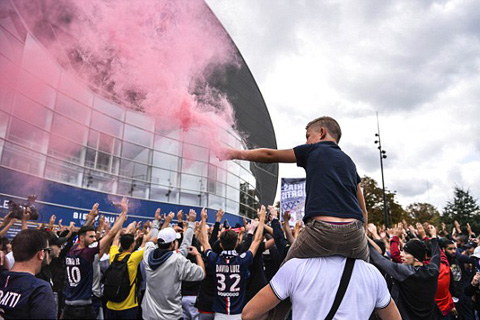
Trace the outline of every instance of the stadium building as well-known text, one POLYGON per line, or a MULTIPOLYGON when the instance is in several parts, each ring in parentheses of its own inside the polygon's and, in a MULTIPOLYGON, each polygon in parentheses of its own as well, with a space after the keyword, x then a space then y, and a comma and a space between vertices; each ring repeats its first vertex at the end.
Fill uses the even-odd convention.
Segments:
MULTIPOLYGON (((78 226, 95 201, 100 203, 100 211, 111 222, 119 211, 112 204, 123 196, 130 197, 133 206, 128 220, 150 219, 159 206, 165 212, 207 207, 211 213, 209 222, 213 222, 215 209, 224 208, 228 222, 232 225, 241 221, 241 215, 253 216, 258 204, 273 204, 277 186, 278 166, 257 164, 241 161, 229 161, 219 164, 193 129, 186 132, 179 130, 163 133, 159 120, 137 111, 91 88, 74 75, 67 73, 48 51, 22 17, 14 1, 7 0, 0 3, 0 73, 16 75, 15 77, 0 77, 0 209, 6 214, 9 199, 21 204, 31 195, 37 195, 36 205, 41 214, 40 220, 45 222, 52 213, 64 221, 77 221, 78 226), (64 125, 74 129, 74 136, 61 135, 64 125), (76 152, 72 154, 62 154, 65 145, 73 145, 76 152), (33 112, 36 116, 24 116, 33 112)), ((234 108, 238 132, 246 133, 243 140, 233 129, 226 129, 222 139, 225 144, 234 148, 268 147, 276 148, 275 133, 266 105, 251 73, 238 51, 240 67, 226 71, 226 80, 220 83, 210 82, 227 95, 234 108)))

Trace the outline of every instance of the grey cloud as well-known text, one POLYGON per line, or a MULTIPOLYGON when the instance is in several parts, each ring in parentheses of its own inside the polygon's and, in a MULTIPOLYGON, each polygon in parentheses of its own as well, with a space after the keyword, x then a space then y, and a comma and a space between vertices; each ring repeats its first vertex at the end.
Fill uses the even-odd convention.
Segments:
POLYGON ((372 146, 361 146, 355 145, 345 142, 344 144, 341 142, 340 146, 352 159, 355 163, 360 176, 367 175, 368 172, 374 172, 380 169, 379 155, 378 152, 374 145, 372 139, 372 146))
POLYGON ((461 186, 463 185, 463 181, 461 171, 459 167, 455 166, 448 171, 447 176, 448 181, 450 181, 450 183, 452 186, 456 185, 461 186))
MULTIPOLYGON (((477 73, 479 68, 477 57, 480 50, 478 43, 479 34, 478 29, 472 22, 474 16, 469 8, 459 9, 450 15, 437 13, 432 7, 418 4, 421 13, 416 13, 417 20, 412 18, 403 20, 395 17, 405 13, 383 7, 384 16, 359 26, 358 33, 340 29, 336 35, 325 40, 326 30, 318 37, 318 41, 325 41, 329 44, 343 46, 345 50, 332 49, 329 57, 332 79, 335 88, 347 98, 353 101, 359 100, 375 106, 379 110, 394 112, 414 109, 435 98, 437 94, 462 79, 477 73)), ((352 12, 347 12, 337 18, 347 22, 352 12)))
POLYGON ((394 189, 391 191, 395 191, 400 195, 407 197, 421 196, 427 192, 428 188, 427 180, 421 179, 416 179, 408 177, 404 177, 406 178, 398 179, 399 178, 390 179, 389 184, 390 188, 394 189))

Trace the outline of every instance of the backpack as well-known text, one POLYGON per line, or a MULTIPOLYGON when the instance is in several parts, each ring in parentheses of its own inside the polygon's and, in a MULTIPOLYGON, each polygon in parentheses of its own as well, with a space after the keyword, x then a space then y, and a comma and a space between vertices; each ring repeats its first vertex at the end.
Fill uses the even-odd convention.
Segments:
POLYGON ((110 264, 102 278, 102 282, 104 285, 104 290, 103 294, 106 300, 114 302, 121 302, 125 300, 128 296, 130 292, 132 286, 135 281, 131 284, 129 278, 128 266, 128 262, 130 254, 126 255, 120 262, 118 259, 120 253, 115 256, 115 257, 112 263, 110 264))

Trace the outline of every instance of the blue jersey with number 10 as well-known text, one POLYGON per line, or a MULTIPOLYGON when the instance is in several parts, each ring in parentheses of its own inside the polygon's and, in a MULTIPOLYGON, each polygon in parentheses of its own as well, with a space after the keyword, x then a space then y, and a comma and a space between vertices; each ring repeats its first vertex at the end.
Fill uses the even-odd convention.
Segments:
POLYGON ((246 287, 247 278, 249 277, 249 267, 253 261, 253 255, 250 250, 240 255, 234 250, 230 251, 224 251, 219 255, 208 249, 206 253, 209 268, 213 268, 216 276, 216 292, 213 307, 213 311, 224 314, 241 314, 245 305, 246 287))
POLYGON ((93 269, 93 263, 94 257, 99 251, 99 243, 97 241, 88 247, 80 249, 77 244, 70 249, 65 258, 66 267, 67 275, 66 273, 65 299, 69 301, 92 299, 93 269))

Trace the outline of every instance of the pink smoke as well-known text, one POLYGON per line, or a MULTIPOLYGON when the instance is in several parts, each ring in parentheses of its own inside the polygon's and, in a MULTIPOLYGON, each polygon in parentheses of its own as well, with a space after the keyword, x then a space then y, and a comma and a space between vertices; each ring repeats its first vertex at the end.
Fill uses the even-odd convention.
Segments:
MULTIPOLYGON (((220 137, 224 129, 234 125, 233 109, 224 94, 208 86, 207 79, 213 72, 229 65, 237 65, 237 57, 234 49, 221 26, 203 1, 172 0, 142 1, 121 0, 109 1, 91 0, 85 1, 49 0, 37 1, 18 0, 14 2, 33 33, 68 72, 75 73, 112 100, 126 104, 135 109, 143 111, 152 116, 164 118, 164 132, 180 128, 187 131, 193 128, 201 132, 207 146, 214 152, 220 145, 220 137)), ((65 136, 79 135, 66 124, 64 131, 65 136)))

